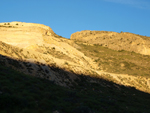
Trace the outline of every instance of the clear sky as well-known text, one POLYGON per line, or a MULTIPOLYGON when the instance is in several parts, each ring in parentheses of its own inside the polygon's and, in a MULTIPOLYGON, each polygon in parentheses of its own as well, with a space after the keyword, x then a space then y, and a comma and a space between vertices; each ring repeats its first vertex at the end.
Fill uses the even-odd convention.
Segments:
POLYGON ((97 30, 121 32, 121 31, 125 32, 129 32, 146 36, 150 36, 150 0, 0 0, 0 22, 7 22, 18 21, 25 22, 38 23, 46 25, 51 27, 55 33, 64 37, 69 38, 72 33, 83 30, 97 30))

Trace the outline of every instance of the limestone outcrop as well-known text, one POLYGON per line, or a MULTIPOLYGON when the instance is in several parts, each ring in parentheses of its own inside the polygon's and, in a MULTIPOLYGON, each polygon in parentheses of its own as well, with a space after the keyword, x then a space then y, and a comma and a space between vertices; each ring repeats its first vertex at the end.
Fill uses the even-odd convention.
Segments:
MULTIPOLYGON (((73 43, 73 42, 62 37, 54 33, 54 31, 49 27, 44 25, 31 23, 16 22, 12 22, 8 23, 0 23, 0 54, 14 59, 17 59, 22 62, 28 62, 30 66, 30 67, 29 71, 27 66, 22 66, 27 68, 21 69, 23 68, 14 68, 16 69, 27 74, 33 75, 37 75, 41 77, 45 77, 50 78, 48 79, 56 82, 56 83, 61 85, 65 85, 65 83, 60 82, 64 80, 64 78, 59 77, 57 72, 54 73, 50 68, 49 66, 54 66, 58 68, 65 69, 65 70, 80 74, 87 74, 92 73, 92 69, 98 68, 97 67, 95 63, 94 63, 92 59, 86 56, 81 52, 69 44, 73 43), (37 65, 38 63, 43 64, 45 65, 41 68, 46 68, 47 70, 51 72, 52 73, 45 73, 45 71, 36 72, 39 70, 39 69, 37 65), (36 65, 31 65, 31 64, 35 64, 36 65)), ((22 63, 18 65, 24 65, 22 63)), ((7 62, 4 57, 5 62, 7 62)), ((9 65, 13 66, 12 64, 9 65)))
POLYGON ((16 46, 24 48, 26 48, 32 45, 38 44, 42 44, 44 42, 43 37, 43 35, 52 35, 54 34, 53 30, 49 27, 41 24, 28 23, 20 22, 12 22, 8 23, 9 22, 5 23, 0 23, 0 40, 6 43, 16 46))

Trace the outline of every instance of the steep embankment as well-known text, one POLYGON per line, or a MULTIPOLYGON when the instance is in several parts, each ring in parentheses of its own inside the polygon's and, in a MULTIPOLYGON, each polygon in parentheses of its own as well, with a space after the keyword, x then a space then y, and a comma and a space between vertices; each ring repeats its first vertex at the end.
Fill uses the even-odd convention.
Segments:
POLYGON ((130 33, 124 32, 119 33, 115 32, 101 31, 96 31, 84 30, 86 31, 77 32, 72 34, 71 37, 72 40, 80 41, 81 42, 91 44, 97 44, 102 46, 107 47, 114 50, 123 50, 132 52, 133 51, 137 53, 143 54, 146 55, 150 55, 150 37, 142 36, 130 33))

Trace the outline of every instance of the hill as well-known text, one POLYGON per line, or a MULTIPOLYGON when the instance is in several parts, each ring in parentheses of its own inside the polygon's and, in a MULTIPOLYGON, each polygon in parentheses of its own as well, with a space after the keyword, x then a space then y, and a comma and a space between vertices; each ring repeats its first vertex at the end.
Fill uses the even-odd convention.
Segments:
MULTIPOLYGON (((34 76, 30 82, 34 81, 34 79, 38 81, 42 78, 43 84, 41 81, 42 89, 46 86, 49 86, 51 83, 59 89, 64 90, 63 95, 67 91, 83 92, 81 97, 83 98, 83 95, 90 95, 86 97, 92 99, 90 100, 88 99, 75 104, 70 104, 75 107, 70 107, 68 111, 66 107, 65 110, 60 110, 63 105, 58 109, 63 112, 74 112, 70 110, 77 109, 84 109, 93 110, 98 113, 101 109, 105 112, 113 111, 114 112, 122 112, 120 111, 116 111, 117 107, 113 109, 114 102, 116 106, 120 106, 119 110, 134 112, 135 106, 139 106, 138 110, 142 112, 145 111, 145 112, 149 110, 147 106, 150 104, 148 100, 149 94, 143 93, 145 92, 150 93, 150 68, 149 43, 150 37, 142 36, 130 33, 120 33, 101 31, 83 31, 75 33, 71 35, 71 39, 67 39, 58 35, 49 27, 41 24, 18 22, 9 22, 5 23, 0 23, 0 63, 2 70, 2 74, 6 76, 15 76, 5 71, 8 69, 3 69, 2 66, 11 68, 15 71, 17 78, 22 80, 22 74, 34 76), (111 96, 112 103, 105 100, 104 101, 98 100, 99 101, 93 100, 95 97, 99 98, 103 98, 104 95, 111 96), (134 105, 129 109, 130 104, 128 102, 132 96, 134 105), (95 103, 103 106, 102 108, 94 107, 91 103, 95 103), (145 110, 143 105, 145 100, 146 104, 145 110), (82 105, 82 103, 88 103, 88 105, 82 105), (128 42, 132 40, 132 45, 128 42), (119 97, 118 101, 115 101, 113 99, 117 100, 117 97, 119 97), (99 103, 100 102, 104 102, 103 105, 99 103), (136 98, 140 98, 137 102, 136 98), (50 84, 45 81, 51 82, 50 84), (94 97, 90 97, 90 96, 94 95, 94 97), (136 104, 139 102, 141 104, 136 104)), ((18 108, 11 107, 16 111, 20 112, 18 108)), ((45 90, 38 90, 41 96, 41 92, 45 90)), ((11 90, 14 87, 8 86, 11 90)), ((32 110, 27 106, 22 109, 26 108, 32 110)), ((20 92, 21 99, 23 94, 20 92)), ((70 103, 66 103, 67 107, 70 103)), ((7 81, 5 77, 3 80, 7 81)), ((36 106, 33 111, 37 109, 36 106)), ((14 81, 11 85, 15 84, 14 81)), ((21 85, 21 82, 17 83, 21 85)), ((3 86, 6 86, 5 82, 3 86)), ((16 89, 15 91, 12 93, 16 93, 16 89)), ((61 101, 62 104, 65 101, 61 101)), ((48 100, 47 96, 45 99, 48 100)), ((37 99, 32 99, 35 101, 37 99)), ((42 101, 45 103, 45 100, 42 101)), ((55 105, 60 103, 56 103, 55 105)))
POLYGON ((83 31, 74 33, 71 35, 71 39, 74 40, 79 41, 84 43, 93 44, 101 45, 101 46, 110 48, 111 49, 119 51, 123 50, 133 52, 131 51, 145 55, 150 55, 150 37, 143 36, 134 34, 133 33, 123 32, 120 33, 107 31, 94 31, 87 30, 83 31))
MULTIPOLYGON (((19 72, 15 71, 10 67, 6 67, 1 64, 0 67, 0 112, 3 113, 10 113, 8 112, 15 113, 56 113, 101 113, 99 112, 107 113, 109 112, 114 113, 118 112, 125 113, 135 113, 140 112, 149 113, 150 111, 149 107, 150 103, 150 95, 146 93, 139 91, 132 87, 127 87, 110 82, 101 78, 102 79, 88 77, 84 75, 76 75, 80 78, 75 80, 78 84, 74 84, 72 87, 68 88, 56 85, 54 81, 50 81, 46 79, 39 78, 23 74, 19 72), (89 82, 89 80, 96 81, 100 83, 89 82)), ((52 68, 60 72, 64 72, 64 70, 56 68, 52 68)))

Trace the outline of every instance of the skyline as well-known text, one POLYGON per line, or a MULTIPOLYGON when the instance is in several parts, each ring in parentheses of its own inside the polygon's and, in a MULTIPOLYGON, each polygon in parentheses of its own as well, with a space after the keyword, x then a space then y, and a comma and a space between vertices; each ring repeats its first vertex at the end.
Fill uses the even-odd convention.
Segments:
POLYGON ((56 1, 48 0, 27 0, 25 1, 15 0, 3 0, 1 1, 0 14, 1 14, 0 23, 3 22, 7 22, 18 21, 23 22, 38 23, 46 25, 52 28, 53 31, 57 34, 70 39, 70 35, 78 31, 87 30, 107 31, 122 32, 120 31, 133 33, 145 36, 150 36, 149 28, 150 24, 149 17, 150 19, 150 2, 147 0, 125 0, 127 1, 121 0, 87 0, 86 2, 82 0, 71 0, 73 1, 65 0, 54 0, 56 1))

